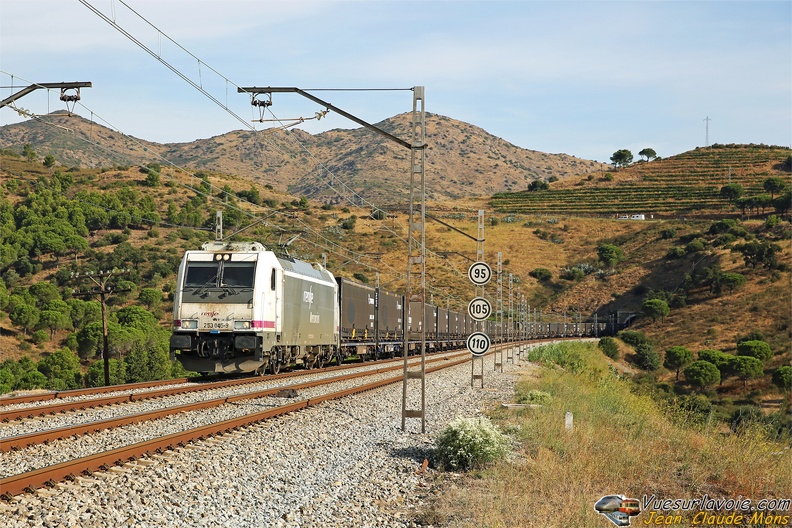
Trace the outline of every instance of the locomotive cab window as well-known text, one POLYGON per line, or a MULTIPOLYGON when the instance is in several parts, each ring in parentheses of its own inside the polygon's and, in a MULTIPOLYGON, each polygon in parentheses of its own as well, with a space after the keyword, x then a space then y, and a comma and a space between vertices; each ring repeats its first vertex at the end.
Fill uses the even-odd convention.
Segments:
POLYGON ((211 262, 192 262, 188 265, 185 275, 184 288, 214 288, 218 287, 231 288, 253 288, 255 276, 255 262, 236 262, 215 261, 211 262))
POLYGON ((272 291, 276 291, 276 270, 273 268, 271 272, 271 282, 270 287, 272 291))
POLYGON ((224 262, 222 273, 221 286, 227 287, 248 288, 253 288, 254 284, 255 268, 255 263, 249 262, 224 262))
POLYGON ((188 265, 185 276, 184 286, 186 288, 211 287, 216 285, 219 268, 219 262, 193 262, 188 265))

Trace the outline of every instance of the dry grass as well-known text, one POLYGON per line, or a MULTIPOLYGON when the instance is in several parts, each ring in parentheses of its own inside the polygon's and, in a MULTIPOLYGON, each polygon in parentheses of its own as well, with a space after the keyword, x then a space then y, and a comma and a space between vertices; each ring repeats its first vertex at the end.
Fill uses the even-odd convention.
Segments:
MULTIPOLYGON (((622 494, 640 499, 645 495, 655 495, 659 498, 696 498, 706 494, 713 498, 749 497, 755 499, 792 496, 792 454, 784 446, 767 440, 761 431, 753 430, 741 435, 729 435, 688 422, 672 422, 650 398, 630 393, 630 383, 608 374, 600 353, 593 346, 579 345, 584 353, 594 358, 580 374, 559 370, 544 370, 540 380, 524 380, 525 388, 536 388, 553 394, 553 402, 541 409, 526 411, 496 411, 494 415, 506 430, 516 431, 521 443, 515 459, 500 463, 467 478, 466 485, 447 490, 433 506, 449 521, 443 526, 468 527, 589 527, 609 524, 594 511, 593 503, 606 494, 622 494), (575 430, 567 433, 564 428, 565 411, 574 412, 575 430)), ((642 523, 643 515, 633 522, 642 523)))

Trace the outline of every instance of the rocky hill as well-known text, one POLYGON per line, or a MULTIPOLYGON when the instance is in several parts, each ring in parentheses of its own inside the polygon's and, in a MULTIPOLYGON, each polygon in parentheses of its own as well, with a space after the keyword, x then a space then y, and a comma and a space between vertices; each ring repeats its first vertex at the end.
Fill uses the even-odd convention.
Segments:
MULTIPOLYGON (((203 170, 236 175, 296 195, 302 195, 330 203, 339 203, 355 194, 377 204, 405 203, 409 198, 410 151, 364 128, 332 130, 314 135, 299 129, 277 129, 256 133, 241 130, 187 143, 159 144, 127 136, 81 117, 57 112, 36 120, 0 127, 0 147, 20 152, 27 143, 42 155, 51 154, 61 165, 89 167, 170 162, 191 171, 203 170)), ((601 171, 602 164, 564 154, 549 154, 520 148, 473 125, 436 114, 427 114, 426 186, 428 199, 437 201, 523 190, 534 180, 555 178, 562 180, 601 171)), ((410 114, 400 114, 375 125, 399 138, 410 139, 410 114)))

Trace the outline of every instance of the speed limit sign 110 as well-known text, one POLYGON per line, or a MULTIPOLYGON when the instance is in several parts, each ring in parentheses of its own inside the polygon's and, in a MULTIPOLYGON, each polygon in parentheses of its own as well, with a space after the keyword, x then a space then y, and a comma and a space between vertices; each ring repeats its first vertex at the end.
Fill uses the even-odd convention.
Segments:
POLYGON ((492 276, 492 270, 490 266, 484 262, 479 261, 474 263, 469 267, 468 276, 472 283, 477 286, 484 286, 489 282, 492 276))
POLYGON ((468 350, 475 356, 482 356, 488 352, 491 344, 489 336, 482 332, 474 332, 468 336, 466 343, 468 350))

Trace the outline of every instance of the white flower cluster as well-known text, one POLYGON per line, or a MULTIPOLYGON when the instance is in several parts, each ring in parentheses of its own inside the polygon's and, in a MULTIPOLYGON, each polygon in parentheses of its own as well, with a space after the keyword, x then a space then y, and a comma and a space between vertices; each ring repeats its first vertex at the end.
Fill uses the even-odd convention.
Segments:
POLYGON ((510 445, 509 439, 499 431, 487 418, 478 417, 476 418, 457 418, 451 422, 439 436, 436 441, 436 451, 440 464, 447 469, 454 470, 464 470, 490 462, 502 457, 507 453, 510 445))

